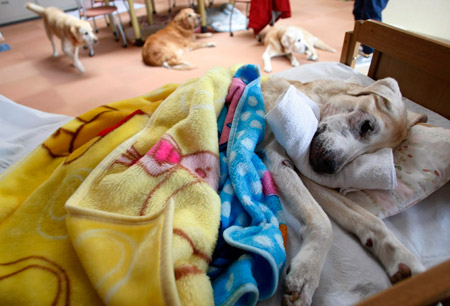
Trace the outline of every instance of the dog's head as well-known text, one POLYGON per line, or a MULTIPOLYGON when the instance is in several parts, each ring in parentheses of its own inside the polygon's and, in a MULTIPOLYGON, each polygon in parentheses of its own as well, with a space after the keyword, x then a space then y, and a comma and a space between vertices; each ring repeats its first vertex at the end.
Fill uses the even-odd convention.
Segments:
POLYGON ((185 8, 180 11, 175 17, 173 21, 182 28, 186 30, 190 30, 192 31, 197 27, 199 26, 200 15, 196 14, 194 10, 190 8, 185 8))
POLYGON ((288 27, 281 36, 280 41, 281 44, 287 53, 292 52, 303 54, 306 52, 307 47, 304 41, 305 39, 302 31, 301 31, 297 28, 292 27, 288 27))
POLYGON ((311 142, 309 161, 315 172, 331 174, 337 172, 359 155, 376 151, 382 148, 397 146, 406 135, 408 127, 422 119, 421 115, 414 115, 408 116, 397 82, 391 77, 377 81, 368 87, 352 84, 330 85, 325 81, 314 86, 322 86, 314 100, 320 99, 321 117, 317 131, 311 142))
POLYGON ((82 43, 86 43, 87 45, 91 46, 97 43, 98 39, 93 30, 90 24, 87 22, 80 20, 80 22, 70 26, 70 37, 72 37, 73 42, 78 44, 82 43))

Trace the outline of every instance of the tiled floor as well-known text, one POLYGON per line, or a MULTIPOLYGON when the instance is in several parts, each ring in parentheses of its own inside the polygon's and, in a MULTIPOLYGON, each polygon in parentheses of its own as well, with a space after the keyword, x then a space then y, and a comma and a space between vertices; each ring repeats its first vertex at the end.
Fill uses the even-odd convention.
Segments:
MULTIPOLYGON (((1 32, 12 50, 0 52, 0 93, 18 103, 45 111, 76 116, 99 105, 144 94, 167 83, 180 83, 190 78, 198 77, 214 66, 228 67, 235 64, 255 64, 263 67, 261 56, 264 51, 264 46, 257 42, 251 30, 236 32, 234 37, 230 37, 228 33, 216 33, 208 40, 216 42, 217 46, 213 48, 201 49, 185 54, 184 59, 198 68, 188 71, 177 71, 145 66, 141 59, 141 48, 133 45, 124 48, 114 40, 111 33, 102 20, 98 22, 100 29, 99 35, 100 43, 95 47, 96 55, 89 58, 87 50, 80 50, 80 58, 87 71, 83 74, 78 72, 71 64, 70 59, 66 56, 53 58, 50 44, 45 34, 42 20, 38 19, 7 26, 0 27, 1 32)), ((337 54, 319 50, 319 60, 338 62, 345 31, 353 29, 352 1, 334 0, 290 0, 292 17, 278 21, 278 23, 300 25, 336 49, 337 54)), ((290 62, 285 58, 272 58, 273 73, 290 68, 290 62)), ((167 10, 168 1, 156 0, 157 11, 167 10)), ((297 55, 300 64, 308 63, 304 55, 297 55)), ((128 28, 128 14, 122 14, 122 20, 128 28)), ((138 9, 138 16, 145 16, 145 9, 138 9)), ((182 6, 188 3, 178 1, 177 5, 182 6)))

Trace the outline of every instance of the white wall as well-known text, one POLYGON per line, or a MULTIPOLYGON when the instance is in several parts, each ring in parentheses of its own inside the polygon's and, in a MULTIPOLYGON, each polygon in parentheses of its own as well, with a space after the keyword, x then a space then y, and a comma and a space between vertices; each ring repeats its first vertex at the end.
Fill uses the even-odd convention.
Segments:
POLYGON ((415 32, 450 40, 450 0, 389 0, 388 4, 382 14, 383 22, 415 32))

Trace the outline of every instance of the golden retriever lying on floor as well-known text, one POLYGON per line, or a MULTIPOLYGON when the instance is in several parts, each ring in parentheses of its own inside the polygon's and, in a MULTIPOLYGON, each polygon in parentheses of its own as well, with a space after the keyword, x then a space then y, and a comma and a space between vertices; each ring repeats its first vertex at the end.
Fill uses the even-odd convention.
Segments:
POLYGON ((145 64, 152 66, 162 66, 168 68, 178 69, 182 70, 195 68, 183 61, 181 57, 185 52, 206 47, 216 47, 214 42, 205 43, 195 42, 196 38, 213 36, 211 33, 206 33, 198 34, 194 33, 195 28, 199 25, 199 15, 194 12, 192 8, 187 8, 180 11, 175 17, 166 27, 149 36, 144 44, 142 52, 142 57, 145 64))
POLYGON ((30 10, 43 17, 44 26, 48 37, 52 45, 54 58, 58 56, 58 51, 57 51, 53 40, 53 36, 57 36, 61 41, 62 50, 73 60, 73 64, 80 72, 84 72, 85 70, 78 57, 79 47, 86 44, 91 46, 97 42, 98 40, 89 22, 77 18, 67 14, 58 8, 54 7, 49 7, 45 8, 33 3, 27 3, 26 7, 30 10))
POLYGON ((272 72, 271 58, 277 56, 287 56, 294 67, 299 65, 294 53, 306 54, 308 60, 318 61, 318 54, 315 47, 326 51, 335 53, 337 51, 306 30, 298 26, 276 25, 267 32, 267 33, 264 39, 264 43, 266 47, 265 51, 262 57, 264 64, 264 72, 272 72))
MULTIPOLYGON (((417 257, 403 245, 381 220, 333 189, 320 186, 295 171, 292 162, 267 125, 264 140, 260 146, 264 160, 273 176, 283 203, 288 206, 290 213, 300 221, 301 225, 302 246, 291 262, 284 281, 284 305, 310 305, 314 292, 318 286, 321 272, 325 258, 332 242, 332 229, 329 217, 333 218, 344 229, 356 235, 363 245, 378 258, 385 269, 392 283, 397 282, 414 274, 422 272, 425 268, 417 257)), ((310 145, 309 161, 315 172, 331 174, 337 172, 359 155, 388 147, 395 148, 405 136, 409 127, 425 117, 406 111, 397 82, 390 78, 379 80, 367 87, 336 81, 321 80, 304 84, 276 77, 272 77, 261 84, 266 113, 270 112, 275 106, 278 98, 292 84, 317 104, 320 109, 320 118, 317 130, 310 145)))

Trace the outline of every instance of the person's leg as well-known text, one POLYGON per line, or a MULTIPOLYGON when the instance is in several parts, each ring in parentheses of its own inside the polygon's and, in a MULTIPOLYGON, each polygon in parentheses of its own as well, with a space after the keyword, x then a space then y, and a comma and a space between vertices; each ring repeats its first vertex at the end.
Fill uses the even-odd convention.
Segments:
MULTIPOLYGON (((370 1, 365 0, 363 4, 363 9, 361 17, 364 20, 371 19, 379 21, 382 21, 382 12, 386 6, 388 2, 388 0, 368 0, 370 1)), ((368 46, 364 45, 362 45, 363 53, 368 54, 372 54, 374 50, 374 49, 368 46)), ((356 5, 356 0, 355 3, 356 5)))
POLYGON ((362 14, 364 6, 364 0, 355 0, 354 3, 353 14, 355 22, 357 20, 362 20, 362 14))

